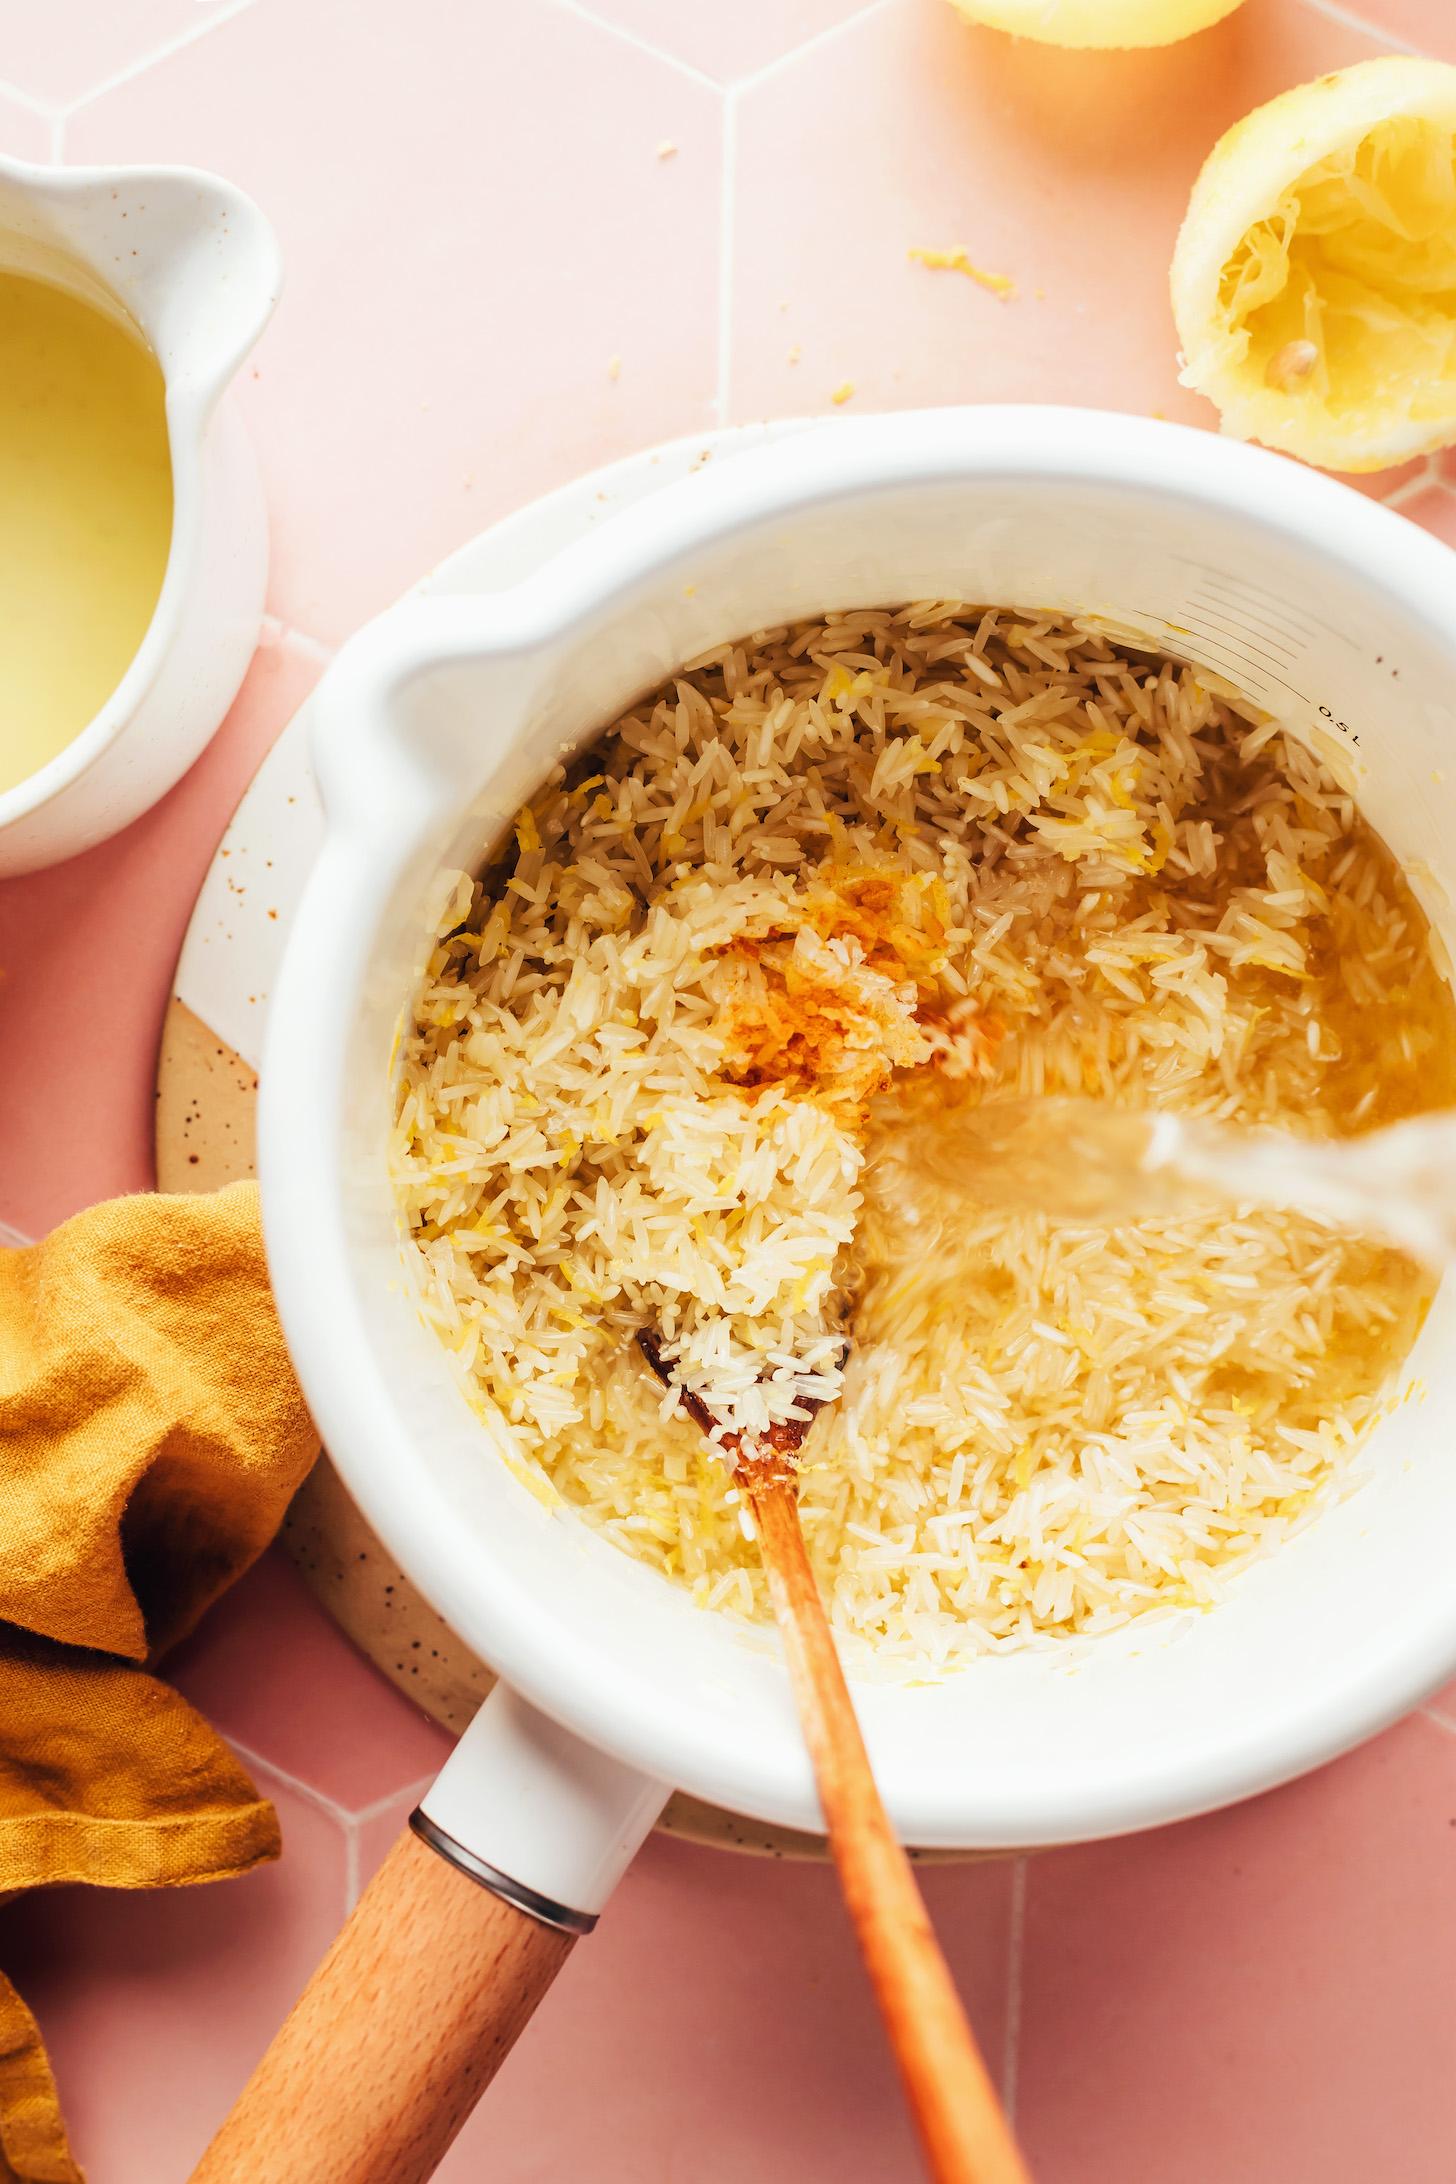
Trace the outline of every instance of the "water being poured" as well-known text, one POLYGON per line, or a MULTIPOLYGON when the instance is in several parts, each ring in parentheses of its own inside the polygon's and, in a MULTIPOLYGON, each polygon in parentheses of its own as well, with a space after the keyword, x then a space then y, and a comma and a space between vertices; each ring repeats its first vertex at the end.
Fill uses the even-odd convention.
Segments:
POLYGON ((1420 1116, 1347 1139, 1311 1140, 1273 1129, 1250 1129, 1164 1111, 1140 1111, 1089 1098, 1044 1097, 935 1108, 907 1116, 881 1115, 871 1141, 872 1183, 884 1197, 897 1199, 910 1221, 933 1191, 936 1218, 945 1221, 950 1200, 1090 1224, 1210 1211, 1239 1205, 1298 1211, 1321 1222, 1395 1245, 1434 1270, 1456 1263, 1456 1110, 1420 1116))

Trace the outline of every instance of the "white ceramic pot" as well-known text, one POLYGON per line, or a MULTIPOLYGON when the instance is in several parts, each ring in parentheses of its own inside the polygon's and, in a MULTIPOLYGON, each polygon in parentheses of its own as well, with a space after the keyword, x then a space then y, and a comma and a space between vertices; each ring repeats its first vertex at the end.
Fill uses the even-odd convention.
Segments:
POLYGON ((240 419, 223 393, 268 320, 279 290, 280 262, 272 231, 255 205, 232 185, 190 168, 48 168, 0 158, 0 267, 55 276, 61 263, 80 295, 98 291, 122 305, 147 337, 164 373, 174 504, 171 546, 156 611, 130 667, 108 702, 76 738, 39 771, 0 795, 0 875, 22 872, 69 857, 113 834, 154 803, 194 761, 217 728, 242 681, 261 623, 267 562, 266 516, 257 471, 240 419))
MULTIPOLYGON (((1064 409, 989 408, 849 420, 705 471, 624 513, 509 594, 408 602, 350 643, 318 693, 316 756, 329 826, 272 1005, 259 1115, 265 1220, 279 1303, 307 1394, 334 1461, 371 1524, 442 1615, 505 1679, 423 1805, 432 1836, 503 1888, 579 1921, 596 1913, 671 1784, 762 1819, 814 1828, 819 1811, 777 1644, 708 1613, 562 1510, 549 1513, 499 1457, 510 1436, 474 1416, 411 1299, 385 1168, 394 1042, 423 964, 443 866, 478 865, 545 770, 688 656, 753 629, 836 608, 947 596, 1091 613, 1227 675, 1358 779, 1364 811, 1413 871, 1440 926, 1456 889, 1456 593, 1448 550, 1377 504, 1278 457, 1174 426, 1064 409)), ((1366 1737, 1456 1670, 1453 1284, 1439 1295, 1409 1368, 1431 1391, 1380 1426, 1358 1461, 1365 1481, 1198 1618, 1136 1625, 1090 1644, 988 1659, 933 1686, 859 1682, 855 1698, 890 1813, 909 1842, 963 1848, 1065 1842, 1177 1819, 1274 1784, 1366 1737)))

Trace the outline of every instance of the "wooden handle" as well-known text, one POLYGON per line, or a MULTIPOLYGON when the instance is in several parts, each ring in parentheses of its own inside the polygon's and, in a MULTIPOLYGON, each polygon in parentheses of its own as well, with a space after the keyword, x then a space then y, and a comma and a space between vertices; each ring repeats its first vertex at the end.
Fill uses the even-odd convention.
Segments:
POLYGON ((913 1871, 884 1810, 803 1540, 792 1479, 746 1480, 762 1555, 841 1884, 933 2178, 940 2184, 1030 2184, 1025 2168, 931 1926, 913 1871))
POLYGON ((416 2184, 429 2178, 569 1954, 573 1937, 539 1923, 488 1892, 408 1831, 400 1836, 256 2070, 198 2168, 192 2184, 416 2184))

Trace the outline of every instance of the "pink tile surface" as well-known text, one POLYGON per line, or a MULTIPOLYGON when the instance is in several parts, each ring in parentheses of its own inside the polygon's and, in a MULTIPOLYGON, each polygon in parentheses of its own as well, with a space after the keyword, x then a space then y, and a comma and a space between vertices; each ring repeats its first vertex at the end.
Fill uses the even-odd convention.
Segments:
POLYGON ((5 10, 3 58, 0 63, 6 81, 51 109, 65 109, 124 73, 128 74, 180 40, 202 35, 229 11, 226 0, 127 0, 123 7, 97 7, 92 0, 45 0, 45 5, 12 7, 5 10))
POLYGON ((278 228, 288 267, 277 317, 257 352, 244 393, 270 484, 275 525, 274 606, 285 621, 327 640, 339 637, 496 516, 599 461, 709 423, 715 379, 720 107, 712 92, 605 30, 547 3, 436 8, 432 30, 406 26, 393 0, 291 0, 285 16, 257 6, 83 110, 66 129, 72 159, 174 159, 219 166, 255 195, 278 228), (680 146, 670 161, 655 157, 663 139, 680 146))
POLYGON ((266 1556, 229 1594, 169 1664, 168 1673, 193 1704, 236 1744, 310 1787, 352 1816, 397 1791, 418 1785, 438 1771, 453 1742, 422 1714, 402 1701, 394 1689, 319 1612, 291 1565, 276 1551, 266 1556))
POLYGON ((739 83, 874 5, 876 0, 734 0, 732 7, 682 4, 682 0, 591 0, 592 14, 724 84, 739 83))
POLYGON ((278 1804, 286 1847, 283 1859, 236 1881, 139 1895, 75 1888, 41 1895, 0 1909, 0 1959, 31 2005, 46 2037, 77 2152, 93 2184, 182 2184, 336 1929, 346 1901, 346 1847, 339 1821, 287 1785, 257 1770, 258 1786, 278 1804))
POLYGON ((1452 546, 1456 546, 1456 491, 1446 484, 1433 484, 1401 501, 1401 512, 1452 546))
POLYGON ((1348 474, 1341 481, 1372 498, 1384 499, 1405 495, 1406 489, 1431 476, 1433 468, 1433 458, 1419 458, 1380 472, 1348 474))
MULTIPOLYGON (((188 905, 239 789, 319 672, 320 650, 494 516, 589 465, 710 420, 823 409, 846 380, 856 407, 1013 398, 1073 400, 1209 423, 1207 406, 1177 388, 1165 269, 1189 182, 1217 133, 1277 88, 1403 41, 1456 59, 1456 18, 1443 0, 1251 0, 1223 26, 1162 54, 1073 58, 961 26, 941 0, 745 0, 730 8, 652 0, 441 0, 404 14, 389 0, 60 0, 6 14, 0 150, 46 159, 59 106, 67 159, 196 159, 253 189, 279 227, 289 265, 284 302, 242 389, 273 509, 275 631, 214 747, 158 811, 86 859, 0 888, 0 1220, 34 1232, 94 1198, 149 1182, 153 1052, 188 905), (1018 283, 1012 303, 906 262, 909 246, 959 244, 1018 283), (65 1037, 67 995, 83 996, 88 1040, 65 1037)), ((1040 2184, 1347 2184, 1456 2176, 1450 1969, 1456 1952, 1456 1683, 1420 1718, 1277 1798, 1161 1835, 992 1868, 930 1872, 926 1892, 996 2068, 1007 2063, 1040 2184)), ((440 1736, 350 1652, 280 1563, 266 1562, 217 1611, 175 1664, 183 1687, 265 1766, 285 1824, 283 1865, 232 1886, 118 1900, 75 1892, 0 1910, 0 1955, 42 2014, 92 2184, 178 2184, 444 1748, 440 1736)), ((447 2180, 653 2184, 906 2180, 915 2163, 829 1875, 653 1841, 444 2169, 447 2180)), ((1358 482, 1456 544, 1456 457, 1358 482)))
MULTIPOLYGON (((751 2178, 853 2179, 853 2184, 903 2184, 919 2172, 888 2060, 830 1874, 654 1840, 638 1859, 597 1933, 578 1946, 543 2010, 535 2037, 524 2040, 440 2172, 444 2184, 473 2184, 487 2174, 507 2184, 608 2176, 654 2184, 747 2184, 751 2178)), ((936 1874, 926 1890, 949 1956, 988 2054, 999 2059, 1004 2037, 1012 1868, 999 1866, 936 1874)))
POLYGON ((51 130, 46 118, 0 89, 0 151, 12 157, 41 162, 49 160, 51 147, 51 130))
POLYGON ((1449 2000, 1456 1949, 1456 1735, 1417 1717, 1336 1766, 1251 1806, 1155 1835, 1034 1860, 1028 1874, 1019 2077, 1021 2118, 1029 2155, 1040 2176, 1106 2184, 1157 2176, 1160 2184, 1286 2184, 1308 2178, 1343 2184, 1385 2175, 1407 2184, 1446 2184, 1456 2169, 1456 2122, 1449 2096, 1456 2068, 1456 2015, 1449 2000))
POLYGON ((1456 61, 1456 14, 1441 0, 1357 0, 1353 8, 1343 10, 1379 32, 1419 53, 1449 61, 1456 61))
POLYGON ((195 767, 160 805, 115 839, 50 871, 0 884, 0 1146, 0 1219, 28 1234, 42 1233, 68 1214, 105 1196, 151 1186, 154 1056, 183 929, 215 844, 260 759, 317 678, 319 661, 295 641, 286 639, 261 649, 224 728, 195 767), (88 1038, 56 1038, 57 997, 85 992, 88 1038))
POLYGON ((1179 387, 1166 273, 1189 189, 1207 151, 1236 117, 1288 85, 1380 50, 1370 38, 1288 0, 1262 0, 1185 44, 1140 54, 1072 54, 967 28, 941 0, 892 0, 741 94, 733 255, 732 406, 738 416, 824 409, 834 388, 852 382, 856 408, 994 400, 1063 401, 1211 423, 1210 405, 1179 387), (959 245, 982 267, 1013 277, 1017 293, 1004 303, 962 275, 909 262, 909 248, 959 245), (794 142, 795 188, 785 192, 776 149, 794 142))

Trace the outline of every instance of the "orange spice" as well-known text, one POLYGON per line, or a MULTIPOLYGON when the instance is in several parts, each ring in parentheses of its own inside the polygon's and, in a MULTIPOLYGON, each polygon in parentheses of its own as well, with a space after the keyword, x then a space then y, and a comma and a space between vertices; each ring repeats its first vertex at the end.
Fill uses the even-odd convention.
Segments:
POLYGON ((759 967, 753 995, 729 1006, 727 1027, 732 1055, 730 1066, 735 1081, 752 1090, 774 1085, 808 1096, 826 1095, 831 1104, 859 1104, 852 1090, 868 1073, 881 1076, 878 1055, 865 1044, 871 1025, 864 1010, 847 991, 804 973, 789 956, 780 964, 766 950, 781 945, 787 936, 776 934, 732 942, 724 953, 759 967))
POLYGON ((937 991, 951 910, 944 882, 932 874, 909 874, 895 867, 834 868, 808 896, 804 919, 823 939, 846 938, 855 941, 869 967, 896 981, 912 978, 923 995, 937 991))
POLYGON ((948 893, 940 876, 882 865, 838 867, 827 871, 780 923, 740 936, 719 951, 743 966, 741 988, 725 1006, 721 1024, 728 1042, 727 1070, 735 1082, 754 1091, 774 1085, 824 1106, 850 1128, 862 1127, 868 1103, 900 1068, 926 1066, 959 1078, 988 1075, 1005 1028, 946 995, 941 979, 952 916, 948 893), (821 945, 811 953, 795 942, 812 935, 821 945))
POLYGON ((887 868, 855 868, 830 872, 784 923, 736 939, 721 952, 743 966, 741 989, 725 1007, 723 1023, 729 1046, 728 1071, 750 1090, 774 1085, 824 1105, 850 1128, 863 1123, 866 1105, 896 1069, 932 1060, 934 1049, 917 1020, 938 993, 935 971, 943 960, 948 906, 940 880, 887 868))

